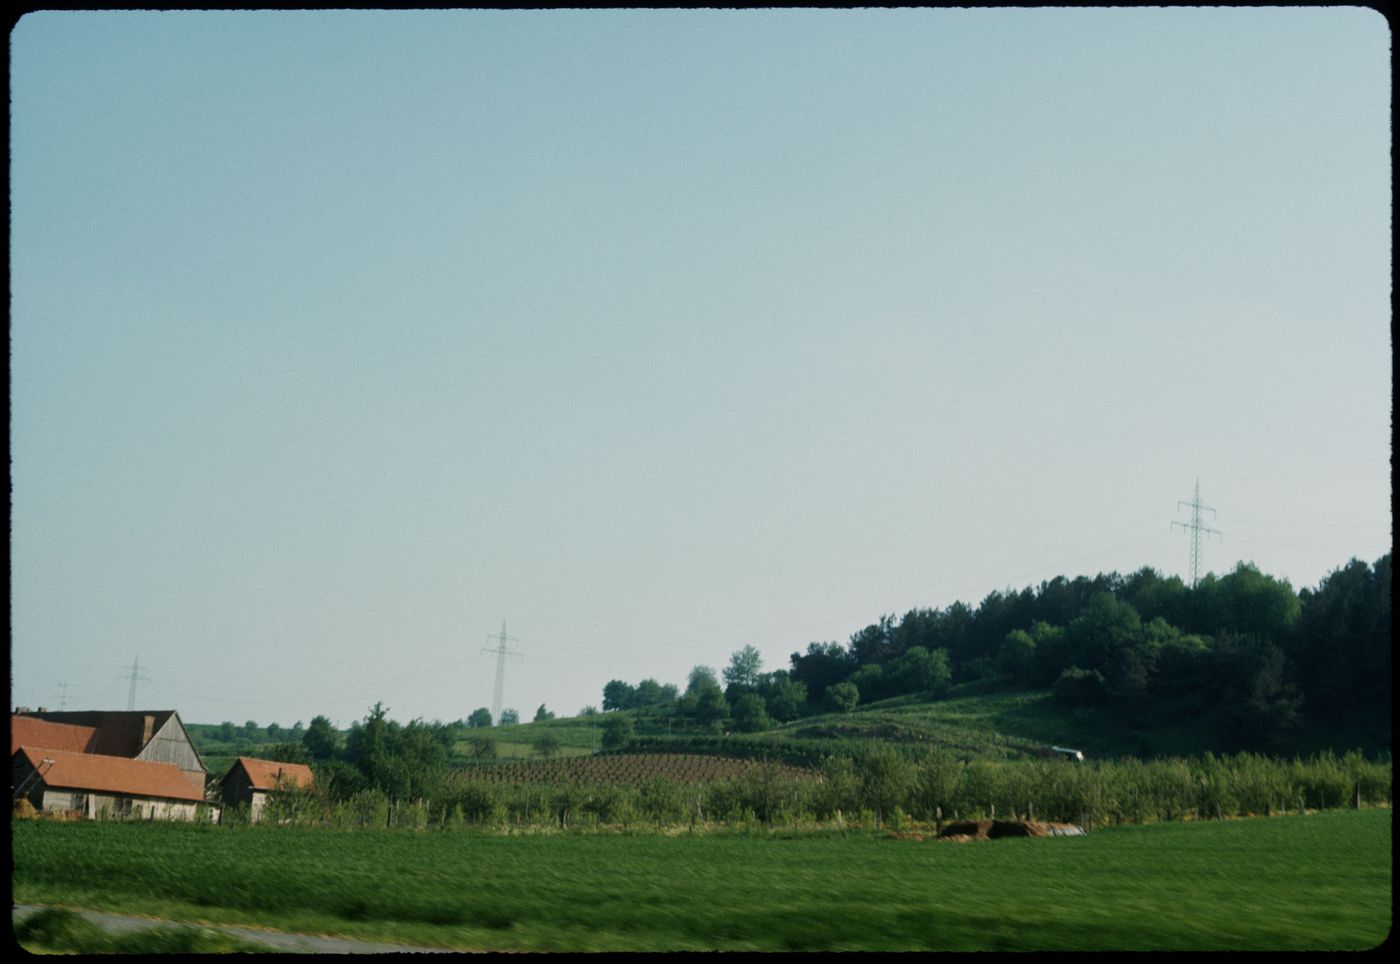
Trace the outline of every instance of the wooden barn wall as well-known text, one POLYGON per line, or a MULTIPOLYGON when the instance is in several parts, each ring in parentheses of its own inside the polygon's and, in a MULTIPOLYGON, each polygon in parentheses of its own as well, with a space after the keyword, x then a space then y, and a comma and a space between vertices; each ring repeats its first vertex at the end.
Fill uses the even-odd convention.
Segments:
POLYGON ((204 769, 194 749, 173 714, 153 737, 137 758, 151 762, 171 763, 186 771, 196 771, 203 773, 204 769))

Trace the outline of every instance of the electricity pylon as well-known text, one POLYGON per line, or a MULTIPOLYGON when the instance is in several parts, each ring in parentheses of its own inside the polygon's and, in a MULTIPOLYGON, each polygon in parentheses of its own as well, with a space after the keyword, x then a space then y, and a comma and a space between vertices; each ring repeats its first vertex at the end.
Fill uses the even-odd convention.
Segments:
POLYGON ((507 656, 520 658, 521 654, 507 649, 507 641, 519 642, 517 638, 506 636, 506 625, 503 620, 502 628, 499 636, 487 636, 488 639, 497 641, 498 645, 496 649, 483 649, 482 652, 489 655, 493 654, 497 656, 497 664, 492 711, 493 724, 499 725, 502 708, 505 660, 507 656))
POLYGON ((1220 531, 1201 524, 1201 512, 1205 510, 1215 516, 1215 509, 1200 503, 1199 480, 1197 478, 1193 500, 1189 503, 1179 500, 1178 507, 1187 506, 1192 509, 1191 523, 1173 521, 1171 526, 1178 526, 1191 533, 1190 554, 1190 573, 1191 587, 1195 588, 1198 578, 1200 559, 1200 536, 1202 532, 1211 535, 1221 536, 1220 531))
POLYGON ((136 684, 138 680, 148 681, 148 677, 140 675, 139 664, 139 655, 134 660, 128 677, 130 681, 128 704, 128 711, 134 710, 135 702, 136 684))

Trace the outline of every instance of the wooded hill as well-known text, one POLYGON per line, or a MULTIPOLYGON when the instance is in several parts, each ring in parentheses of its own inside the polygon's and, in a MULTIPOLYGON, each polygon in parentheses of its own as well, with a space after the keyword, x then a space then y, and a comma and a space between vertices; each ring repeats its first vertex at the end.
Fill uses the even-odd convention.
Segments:
POLYGON ((1295 592, 1290 585, 1243 564, 1225 576, 1209 575, 1194 588, 1145 568, 1125 577, 1114 574, 1049 580, 1034 588, 991 593, 975 608, 962 603, 883 617, 853 634, 846 644, 815 642, 792 654, 788 668, 765 672, 752 646, 736 652, 721 673, 697 666, 682 689, 652 680, 607 683, 601 712, 589 708, 576 718, 559 719, 541 706, 530 723, 494 726, 484 710, 454 723, 395 722, 379 704, 346 732, 336 732, 324 716, 276 734, 255 724, 187 727, 213 771, 240 754, 312 764, 327 793, 343 798, 370 788, 399 799, 418 796, 450 770, 504 760, 547 759, 612 752, 705 753, 810 766, 832 757, 859 757, 878 745, 914 757, 948 751, 967 761, 1035 758, 1054 744, 1076 747, 1095 757, 1156 758, 1251 751, 1285 758, 1330 751, 1389 758, 1391 699, 1390 557, 1389 553, 1371 565, 1353 560, 1312 588, 1295 592))
MULTIPOLYGON (((1193 587, 1146 567, 1126 577, 1115 573, 1043 581, 1039 587, 992 592, 975 608, 959 601, 945 609, 913 609, 900 618, 888 615, 852 634, 847 643, 814 642, 791 655, 789 668, 764 673, 752 646, 735 653, 719 677, 705 666, 693 669, 684 691, 648 679, 634 685, 615 679, 603 689, 603 710, 629 710, 654 745, 682 744, 698 750, 702 734, 758 734, 930 741, 950 736, 940 703, 959 696, 962 710, 983 717, 971 732, 998 731, 1004 746, 1071 740, 1117 755, 1249 750, 1284 754, 1324 748, 1389 750, 1391 708, 1391 557, 1389 553, 1371 565, 1355 560, 1329 574, 1316 589, 1298 590, 1246 563, 1224 576, 1208 575, 1193 587), (657 742, 662 722, 671 739, 657 742)), ((970 752, 989 743, 963 736, 970 752)), ((628 726, 609 724, 625 738, 628 726)))

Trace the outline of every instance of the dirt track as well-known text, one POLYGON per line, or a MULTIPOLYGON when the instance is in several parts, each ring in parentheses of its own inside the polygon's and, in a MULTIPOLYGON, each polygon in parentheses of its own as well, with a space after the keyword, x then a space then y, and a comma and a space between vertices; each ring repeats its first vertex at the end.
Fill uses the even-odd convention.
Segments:
MULTIPOLYGON (((466 953, 470 951, 409 946, 389 943, 360 941, 321 935, 291 933, 228 925, 201 924, 69 908, 91 922, 109 931, 129 931, 158 927, 196 927, 221 931, 239 939, 264 944, 289 953, 335 954, 445 953, 466 953)), ((17 924, 30 915, 46 908, 39 905, 15 905, 12 909, 12 924, 17 924)))

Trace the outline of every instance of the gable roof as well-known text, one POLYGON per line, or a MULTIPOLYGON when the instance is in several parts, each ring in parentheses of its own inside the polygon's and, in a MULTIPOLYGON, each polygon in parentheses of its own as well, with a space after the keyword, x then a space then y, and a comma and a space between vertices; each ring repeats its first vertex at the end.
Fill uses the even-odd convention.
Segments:
POLYGON ((190 781, 181 769, 173 764, 157 763, 112 756, 21 746, 14 754, 15 758, 23 757, 32 766, 43 771, 39 778, 48 787, 121 795, 165 798, 204 803, 204 796, 190 781), (46 759, 54 761, 51 766, 42 766, 46 759))
POLYGON ((113 756, 134 757, 142 751, 154 733, 163 728, 171 716, 176 715, 174 710, 155 711, 45 711, 26 713, 30 717, 53 723, 64 723, 94 728, 97 732, 97 739, 88 752, 113 756))
MULTIPOLYGON (((95 731, 95 735, 82 752, 134 758, 143 752, 157 733, 161 732, 172 718, 177 722, 180 732, 201 769, 208 770, 176 710, 118 711, 57 711, 42 710, 13 715, 12 722, 22 719, 58 724, 87 727, 95 731)), ((27 739, 16 742, 12 737, 12 752, 19 745, 43 745, 27 739)), ((66 746, 56 749, 70 749, 66 746)))
POLYGON ((252 788, 259 790, 269 790, 277 787, 279 783, 283 786, 298 785, 304 788, 313 785, 313 775, 309 766, 302 764, 295 764, 244 757, 239 757, 229 772, 229 776, 240 765, 248 777, 252 788))
POLYGON ((11 714, 11 755, 21 746, 39 747, 70 752, 85 753, 94 742, 96 735, 95 727, 61 723, 55 723, 32 717, 11 714))

